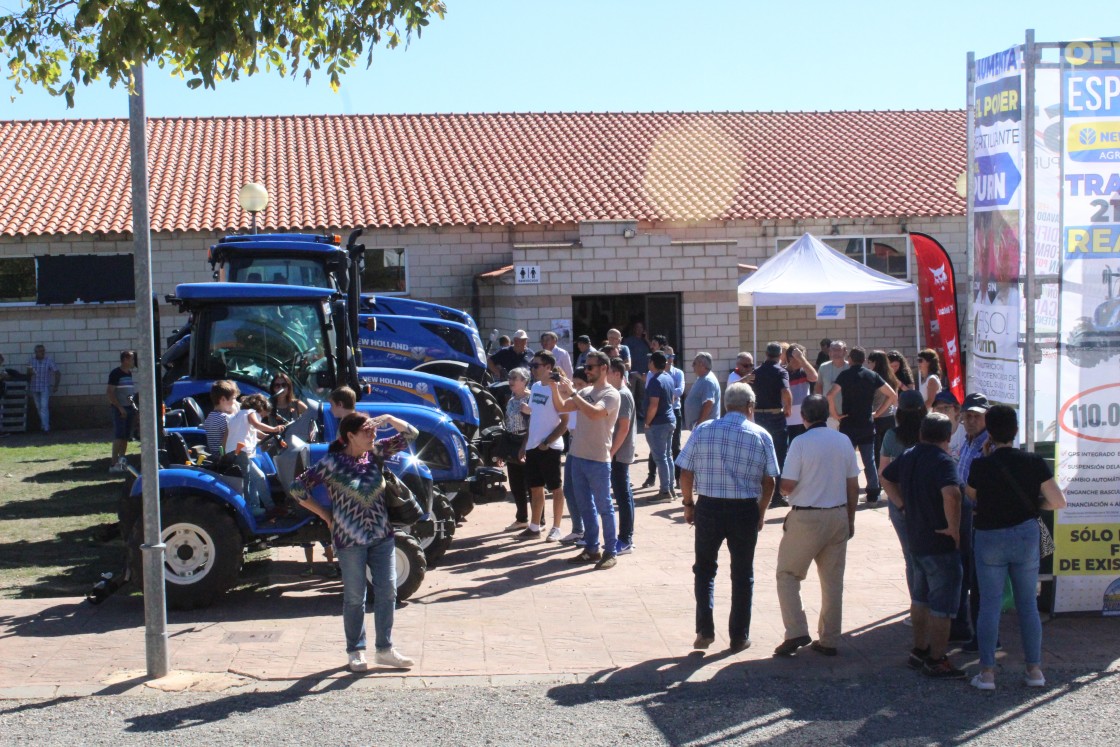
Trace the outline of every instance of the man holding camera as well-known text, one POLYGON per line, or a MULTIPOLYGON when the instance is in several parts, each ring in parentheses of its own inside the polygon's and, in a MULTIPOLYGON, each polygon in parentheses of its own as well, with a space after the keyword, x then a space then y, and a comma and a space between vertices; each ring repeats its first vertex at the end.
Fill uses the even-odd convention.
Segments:
POLYGON ((587 354, 584 372, 590 386, 575 393, 569 378, 553 375, 550 382, 554 402, 559 413, 578 412, 579 425, 573 433, 568 459, 572 462, 571 481, 567 488, 575 497, 581 513, 584 527, 584 549, 568 562, 575 564, 595 563, 598 570, 610 568, 616 565, 617 533, 614 508, 610 492, 611 458, 615 422, 620 409, 621 395, 608 381, 610 360, 601 351, 587 354), (602 517, 603 551, 599 547, 599 521, 602 517))

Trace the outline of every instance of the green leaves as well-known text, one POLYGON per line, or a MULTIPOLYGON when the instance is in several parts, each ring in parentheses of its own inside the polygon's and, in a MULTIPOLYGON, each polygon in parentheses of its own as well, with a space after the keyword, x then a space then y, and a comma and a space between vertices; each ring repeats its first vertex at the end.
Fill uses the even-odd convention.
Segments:
POLYGON ((130 67, 136 60, 169 67, 174 75, 185 78, 188 88, 215 87, 217 82, 267 70, 311 80, 314 70, 324 69, 332 89, 339 90, 342 75, 364 55, 367 68, 372 62, 372 47, 382 44, 391 49, 419 34, 433 16, 443 18, 446 11, 444 0, 298 0, 278 3, 264 0, 20 0, 21 10, 0 15, 0 58, 6 59, 9 79, 18 94, 26 82, 37 85, 73 104, 77 85, 105 78, 113 85, 130 82, 130 67))

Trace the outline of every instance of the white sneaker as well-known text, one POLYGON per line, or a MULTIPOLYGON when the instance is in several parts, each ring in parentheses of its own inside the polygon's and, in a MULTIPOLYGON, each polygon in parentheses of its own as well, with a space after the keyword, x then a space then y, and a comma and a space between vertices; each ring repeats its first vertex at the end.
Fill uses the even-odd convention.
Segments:
POLYGON ((528 528, 529 524, 528 522, 521 522, 515 521, 506 527, 504 531, 510 532, 523 530, 528 528))
POLYGON ((375 663, 380 666, 383 666, 402 669, 409 669, 413 667, 415 663, 413 659, 403 655, 394 649, 390 649, 386 651, 377 651, 375 655, 375 663))
POLYGON ((368 671, 369 666, 364 651, 356 651, 349 654, 348 668, 353 672, 359 673, 368 671))
POLYGON ((560 528, 553 526, 549 531, 546 537, 546 541, 557 541, 561 539, 561 532, 560 528))
POLYGON ((559 542, 563 544, 572 544, 578 541, 583 539, 584 535, 582 532, 572 532, 559 539, 559 542))

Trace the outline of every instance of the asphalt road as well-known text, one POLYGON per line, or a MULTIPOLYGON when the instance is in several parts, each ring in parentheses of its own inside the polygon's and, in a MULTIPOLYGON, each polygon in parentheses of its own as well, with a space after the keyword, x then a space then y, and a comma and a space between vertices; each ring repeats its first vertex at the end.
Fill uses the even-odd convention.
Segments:
POLYGON ((0 701, 0 737, 4 744, 287 745, 582 745, 725 745, 730 744, 907 745, 954 744, 1031 745, 1115 745, 1120 696, 1118 673, 1050 672, 1051 686, 1043 690, 1024 689, 1010 672, 1002 673, 1001 688, 992 694, 975 691, 964 682, 930 682, 902 667, 872 682, 838 678, 813 682, 775 677, 752 679, 750 672, 729 667, 707 683, 678 682, 673 685, 592 683, 511 687, 392 688, 357 678, 280 685, 276 692, 174 693, 157 692, 38 701, 0 701))

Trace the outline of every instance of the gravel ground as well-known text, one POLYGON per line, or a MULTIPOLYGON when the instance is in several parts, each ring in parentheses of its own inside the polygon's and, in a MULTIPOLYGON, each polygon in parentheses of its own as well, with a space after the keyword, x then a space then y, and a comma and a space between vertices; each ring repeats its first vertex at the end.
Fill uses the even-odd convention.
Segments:
POLYGON ((902 669, 872 682, 836 679, 814 682, 776 678, 755 681, 739 672, 701 683, 663 685, 581 684, 527 687, 388 688, 355 679, 289 685, 275 692, 177 693, 160 692, 38 701, 0 701, 0 733, 4 744, 225 745, 257 744, 420 745, 601 745, 830 744, 863 745, 989 744, 996 745, 1117 745, 1116 721, 1120 690, 1117 673, 1050 673, 1051 687, 1038 691, 1022 687, 1009 672, 1002 675, 1001 688, 993 693, 978 693, 962 682, 931 682, 902 669))

